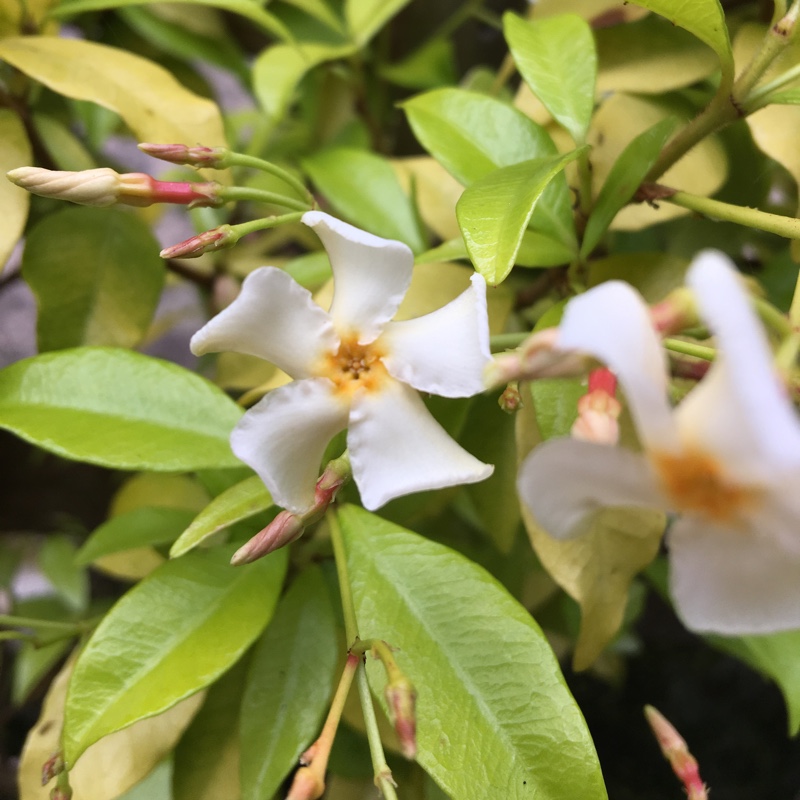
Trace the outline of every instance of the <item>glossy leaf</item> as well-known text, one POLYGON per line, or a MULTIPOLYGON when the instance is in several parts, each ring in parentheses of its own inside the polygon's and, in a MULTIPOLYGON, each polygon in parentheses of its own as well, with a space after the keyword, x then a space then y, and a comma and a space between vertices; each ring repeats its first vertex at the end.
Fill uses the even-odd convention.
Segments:
POLYGON ((332 8, 332 4, 327 0, 283 0, 288 4, 300 9, 337 32, 344 33, 344 25, 343 21, 332 8))
MULTIPOLYGON (((361 637, 380 637, 396 648, 397 663, 417 688, 418 761, 450 796, 466 800, 499 797, 510 800, 539 796, 571 800, 592 800, 606 797, 599 765, 583 718, 567 688, 549 644, 530 615, 486 571, 448 548, 415 535, 358 508, 346 505, 339 513, 361 637)), ((368 664, 371 685, 378 694, 386 681, 380 665, 368 664)))
POLYGON ((273 505, 271 496, 259 476, 252 476, 222 492, 192 520, 191 524, 183 531, 170 550, 170 556, 174 558, 184 554, 218 532, 241 520, 247 519, 269 508, 273 505))
POLYGON ((503 18, 505 36, 520 73, 527 84, 556 120, 568 131, 577 145, 584 143, 593 111, 597 68, 597 59, 593 37, 588 23, 576 15, 566 15, 530 22, 508 12, 503 18))
POLYGON ((273 122, 282 119, 292 99, 296 87, 305 74, 314 67, 324 62, 348 56, 353 52, 353 47, 349 45, 305 43, 296 46, 283 44, 274 45, 262 51, 253 64, 252 77, 255 95, 265 113, 273 122))
POLYGON ((116 209, 67 208, 44 218, 28 235, 23 258, 23 274, 37 297, 39 312, 37 326, 40 352, 84 345, 103 345, 132 347, 139 343, 147 332, 159 300, 165 276, 164 264, 158 255, 159 245, 146 224, 134 214, 116 209))
POLYGON ((376 235, 405 242, 415 252, 422 252, 426 249, 411 202, 403 192, 391 165, 384 158, 366 151, 347 148, 331 148, 317 153, 303 160, 303 167, 337 212, 354 224, 376 235))
MULTIPOLYGON (((0 178, 0 273, 23 232, 27 218, 30 200, 29 193, 4 179, 0 178)), ((24 127, 17 114, 7 109, 0 109, 0 140, 3 144, 0 148, 0 176, 13 169, 32 163, 33 158, 31 147, 24 127)))
POLYGON ((188 471, 208 467, 235 466, 240 464, 231 452, 227 438, 241 415, 241 409, 209 382, 176 365, 128 351, 106 348, 78 348, 46 354, 21 361, 0 371, 0 426, 47 450, 72 459, 120 469, 146 469, 158 471, 188 471))
POLYGON ((301 574, 279 605, 272 622, 254 650, 241 707, 241 768, 242 800, 270 800, 301 754, 318 736, 333 689, 334 673, 339 657, 334 616, 329 593, 319 569, 314 566, 301 574))
POLYGON ((216 104, 191 92, 180 84, 171 73, 151 61, 122 50, 79 39, 42 36, 26 36, 0 40, 0 58, 54 91, 74 99, 90 101, 119 114, 140 141, 163 142, 200 142, 208 146, 224 145, 226 141, 220 113, 216 104))
POLYGON ((170 544, 184 531, 194 517, 194 513, 187 509, 145 506, 113 517, 95 529, 76 555, 76 561, 80 564, 88 564, 97 559, 107 555, 141 547, 170 544))
POLYGON ((180 741, 174 755, 173 800, 238 800, 241 796, 239 773, 239 712, 249 658, 245 656, 208 689, 203 705, 180 741))
POLYGON ((387 22, 409 3, 409 0, 345 0, 344 10, 348 29, 351 37, 358 46, 362 46, 368 42, 380 28, 384 26, 387 22))
POLYGON ((457 83, 458 77, 456 73, 454 44, 448 40, 441 38, 433 38, 418 48, 399 62, 382 67, 380 73, 385 79, 405 88, 421 90, 430 89, 457 83))
MULTIPOLYGON (((291 40, 291 35, 278 18, 264 9, 262 4, 251 0, 175 0, 175 2, 210 6, 221 10, 240 15, 254 22, 265 31, 287 40, 291 40)), ((143 5, 158 2, 158 0, 62 0, 52 12, 53 17, 61 18, 87 12, 130 6, 143 5)))
POLYGON ((694 0, 679 2, 672 0, 631 0, 637 5, 651 10, 666 18, 672 23, 687 30, 713 49, 719 58, 724 80, 732 80, 734 66, 731 45, 723 9, 719 0, 694 0))
POLYGON ((51 583, 67 606, 77 612, 84 611, 88 605, 89 597, 89 582, 87 573, 81 566, 76 565, 75 558, 77 550, 70 537, 63 535, 49 535, 39 553, 39 565, 44 575, 51 583))
POLYGON ((616 215, 632 198, 668 140, 677 126, 677 120, 668 116, 634 138, 623 151, 613 166, 601 188, 586 226, 580 255, 585 259, 597 245, 616 215))
POLYGON ((478 272, 492 285, 498 284, 507 276, 514 264, 523 236, 536 204, 547 185, 566 165, 577 157, 581 151, 577 150, 565 155, 534 159, 495 171, 466 189, 457 206, 457 215, 469 255, 478 272))
MULTIPOLYGON (((141 721, 98 742, 88 749, 68 776, 76 798, 83 800, 106 800, 118 797, 147 776, 153 769, 173 748, 202 701, 202 692, 175 706, 164 714, 141 721)), ((73 658, 61 670, 50 685, 39 719, 28 735, 23 749, 19 772, 20 800, 49 800, 52 784, 42 787, 42 764, 58 750, 69 680, 73 670, 73 658)))
POLYGON ((280 551, 245 567, 234 568, 229 565, 232 548, 220 548, 165 563, 120 599, 100 624, 79 656, 68 692, 63 740, 65 759, 71 766, 91 744, 108 734, 169 709, 179 701, 207 686, 234 664, 270 621, 286 569, 286 551, 280 551))

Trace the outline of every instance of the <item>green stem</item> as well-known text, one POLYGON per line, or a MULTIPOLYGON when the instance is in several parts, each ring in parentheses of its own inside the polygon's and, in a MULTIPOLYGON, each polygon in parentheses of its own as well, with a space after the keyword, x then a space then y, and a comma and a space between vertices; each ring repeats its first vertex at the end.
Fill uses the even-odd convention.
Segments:
POLYGON ((268 161, 252 155, 230 152, 224 160, 224 166, 238 166, 254 168, 273 175, 281 180, 296 191, 312 205, 314 201, 312 195, 301 181, 288 171, 268 161))
POLYGON ((772 95, 785 86, 800 78, 800 64, 798 64, 783 73, 773 80, 769 82, 757 87, 742 99, 742 105, 748 114, 753 113, 766 105, 770 104, 772 95))
POLYGON ((790 325, 793 330, 800 330, 800 275, 799 273, 789 311, 789 321, 790 325))
POLYGON ((490 337, 490 350, 494 353, 516 348, 532 334, 529 330, 525 332, 498 334, 490 337))
POLYGON ((693 211, 716 220, 722 220, 780 235, 792 239, 800 239, 800 219, 764 212, 757 209, 735 205, 680 191, 658 198, 673 204, 693 211))
POLYGON ((717 352, 712 348, 681 340, 670 338, 665 338, 662 343, 666 349, 674 352, 692 356, 709 361, 714 361, 717 352))
POLYGON ((492 96, 497 96, 505 84, 509 81, 516 71, 516 64, 510 51, 505 56, 491 85, 489 92, 492 96))
POLYGON ((230 201, 251 200, 283 206, 304 212, 310 210, 312 206, 307 203, 287 197, 278 193, 271 192, 251 187, 245 187, 235 186, 229 187, 221 186, 217 191, 217 195, 224 201, 230 201))
POLYGON ((357 675, 357 686, 361 702, 367 736, 369 744, 376 784, 386 800, 398 800, 390 769, 386 761, 370 691, 367 679, 365 665, 360 663, 357 675))
MULTIPOLYGON (((579 227, 582 232, 589 217, 592 205, 592 177, 591 168, 589 160, 588 150, 584 150, 579 156, 577 160, 577 167, 579 183, 579 195, 578 200, 580 213, 583 224, 579 227)), ((576 143, 578 147, 583 146, 584 142, 576 143)))
POLYGON ((761 46, 755 54, 749 64, 735 82, 732 92, 734 102, 739 103, 746 97, 776 58, 786 47, 791 41, 796 14, 793 10, 796 3, 793 3, 792 9, 776 23, 770 26, 765 35, 761 46))
POLYGON ((275 227, 285 223, 299 221, 302 217, 304 212, 294 212, 288 214, 257 219, 251 221, 230 226, 233 231, 240 237, 244 236, 250 233, 275 227))
POLYGON ((757 314, 766 327, 782 339, 793 333, 793 328, 789 318, 770 303, 763 299, 758 297, 750 299, 757 314))
POLYGON ((359 638, 357 621, 346 560, 346 555, 340 526, 335 511, 328 510, 326 517, 330 530, 339 582, 348 647, 353 646, 359 638))

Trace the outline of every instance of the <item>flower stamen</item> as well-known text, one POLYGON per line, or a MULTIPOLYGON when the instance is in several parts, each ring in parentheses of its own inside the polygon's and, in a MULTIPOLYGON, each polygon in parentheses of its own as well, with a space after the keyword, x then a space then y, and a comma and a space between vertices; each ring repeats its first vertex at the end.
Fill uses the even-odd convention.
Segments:
POLYGON ((354 336, 342 340, 337 352, 328 354, 323 365, 322 374, 333 382, 337 392, 351 394, 359 389, 375 392, 388 374, 382 360, 384 354, 375 342, 365 345, 360 344, 354 336))

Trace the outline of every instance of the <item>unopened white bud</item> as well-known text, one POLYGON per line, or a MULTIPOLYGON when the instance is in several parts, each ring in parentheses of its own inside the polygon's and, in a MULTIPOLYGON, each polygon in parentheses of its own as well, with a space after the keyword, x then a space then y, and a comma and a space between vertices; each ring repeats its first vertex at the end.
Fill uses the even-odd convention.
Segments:
POLYGON ((36 195, 70 201, 78 204, 93 206, 108 206, 117 202, 120 189, 120 175, 111 168, 98 168, 78 172, 66 171, 56 171, 35 167, 22 167, 7 172, 7 178, 18 186, 36 195))

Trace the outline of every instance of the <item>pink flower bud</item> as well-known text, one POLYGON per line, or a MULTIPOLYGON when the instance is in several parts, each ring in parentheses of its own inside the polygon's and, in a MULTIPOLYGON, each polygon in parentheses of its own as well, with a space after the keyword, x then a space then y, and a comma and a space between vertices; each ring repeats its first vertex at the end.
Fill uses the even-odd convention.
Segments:
POLYGON ((416 691, 412 683, 405 676, 397 675, 385 687, 384 693, 391 715, 392 720, 404 754, 406 758, 413 759, 417 753, 416 736, 416 718, 415 714, 416 696, 416 691))
POLYGON ((501 409, 510 415, 520 409, 523 405, 522 397, 517 384, 514 382, 507 386, 498 399, 498 403, 501 409))
POLYGON ((195 258, 209 252, 232 246, 238 241, 239 236, 230 225, 225 224, 214 229, 203 232, 162 250, 159 255, 164 259, 177 258, 195 258))
POLYGON ((323 794, 325 790, 325 785, 323 780, 311 767, 301 767, 295 774, 293 782, 286 800, 318 800, 323 794))
POLYGON ((230 563, 236 567, 254 561, 295 540, 301 536, 306 526, 302 518, 288 511, 283 510, 269 524, 234 553, 230 563))
POLYGON ((187 165, 202 168, 225 168, 224 160, 228 154, 228 149, 220 147, 190 146, 182 144, 167 144, 139 143, 139 149, 153 157, 176 164, 187 165))
POLYGON ((669 293, 665 299, 650 308, 650 316, 654 327, 661 336, 668 336, 699 324, 696 301, 691 290, 683 286, 669 293))
POLYGON ((42 767, 42 787, 64 771, 65 767, 62 753, 58 751, 45 762, 42 767))
POLYGON ((591 371, 589 381, 589 391, 578 402, 578 417, 572 427, 571 434, 575 439, 605 444, 616 444, 619 439, 619 430, 618 419, 621 412, 621 404, 615 399, 616 379, 612 372, 604 367, 591 371))

